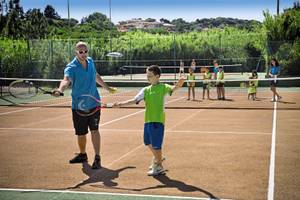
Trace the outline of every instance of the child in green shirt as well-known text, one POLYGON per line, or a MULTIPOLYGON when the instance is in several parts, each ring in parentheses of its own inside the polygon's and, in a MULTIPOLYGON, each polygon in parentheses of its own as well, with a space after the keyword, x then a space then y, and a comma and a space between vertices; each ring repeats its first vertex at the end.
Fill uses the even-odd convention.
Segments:
POLYGON ((187 81, 188 81, 190 82, 187 82, 188 92, 188 99, 186 100, 190 100, 190 95, 192 90, 193 102, 195 99, 195 77, 194 70, 191 66, 189 69, 189 74, 187 76, 187 81))
MULTIPOLYGON (((249 80, 248 95, 248 101, 251 97, 252 100, 256 100, 256 96, 258 84, 258 80, 251 80, 250 82, 249 80)), ((248 78, 251 79, 257 79, 258 77, 258 75, 256 71, 254 71, 256 70, 252 71, 252 76, 248 78)))
POLYGON ((208 67, 205 68, 205 73, 203 75, 203 91, 202 98, 204 101, 205 95, 205 91, 207 91, 207 98, 210 99, 210 86, 211 82, 210 81, 212 77, 212 74, 210 72, 208 67))
POLYGON ((167 84, 159 82, 161 71, 157 65, 153 65, 148 67, 146 71, 148 81, 150 85, 141 89, 139 93, 132 99, 126 101, 114 103, 114 107, 119 107, 125 105, 136 103, 137 104, 144 99, 145 103, 145 113, 144 136, 144 145, 148 146, 154 157, 154 162, 151 167, 147 174, 150 176, 154 176, 166 173, 162 165, 162 146, 164 133, 165 115, 164 101, 167 94, 170 95, 176 90, 182 86, 184 82, 184 78, 182 76, 179 80, 174 86, 167 84))

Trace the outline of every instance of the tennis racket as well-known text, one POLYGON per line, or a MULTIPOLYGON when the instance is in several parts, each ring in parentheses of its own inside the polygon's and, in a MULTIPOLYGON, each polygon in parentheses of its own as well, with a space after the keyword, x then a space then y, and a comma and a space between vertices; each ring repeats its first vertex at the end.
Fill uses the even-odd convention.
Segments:
POLYGON ((76 100, 76 105, 77 103, 76 110, 77 114, 84 117, 90 116, 94 114, 102 108, 111 108, 113 107, 113 103, 105 103, 100 100, 102 99, 97 99, 97 98, 89 94, 82 94, 84 95, 80 95, 76 100))
MULTIPOLYGON (((27 80, 17 80, 10 83, 9 88, 9 94, 16 98, 26 99, 27 98, 31 98, 35 96, 40 93, 43 94, 47 94, 52 95, 52 91, 48 91, 38 86, 35 82, 27 80)), ((64 94, 60 92, 60 96, 64 96, 64 94)))

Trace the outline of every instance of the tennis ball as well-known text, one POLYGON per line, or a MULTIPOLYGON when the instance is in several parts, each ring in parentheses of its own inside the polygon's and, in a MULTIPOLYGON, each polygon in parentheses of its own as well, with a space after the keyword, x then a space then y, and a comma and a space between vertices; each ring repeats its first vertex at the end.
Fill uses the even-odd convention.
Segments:
POLYGON ((117 92, 117 88, 113 87, 111 87, 110 93, 114 93, 117 92))

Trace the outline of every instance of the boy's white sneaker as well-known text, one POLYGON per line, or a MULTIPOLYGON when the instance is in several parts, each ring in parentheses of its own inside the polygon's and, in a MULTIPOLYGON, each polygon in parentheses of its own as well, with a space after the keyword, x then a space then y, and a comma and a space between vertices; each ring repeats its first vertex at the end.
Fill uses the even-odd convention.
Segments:
POLYGON ((157 165, 155 164, 152 169, 147 172, 147 175, 150 176, 155 176, 160 175, 165 173, 165 172, 164 168, 160 165, 157 165))
POLYGON ((280 96, 278 96, 277 98, 277 102, 278 101, 283 98, 280 96))

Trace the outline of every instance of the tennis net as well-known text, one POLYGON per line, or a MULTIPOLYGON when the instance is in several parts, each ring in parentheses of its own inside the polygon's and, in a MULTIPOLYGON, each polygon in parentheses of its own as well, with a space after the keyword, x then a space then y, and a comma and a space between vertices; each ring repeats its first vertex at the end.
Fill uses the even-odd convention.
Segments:
MULTIPOLYGON (((193 93, 191 89, 189 100, 188 99, 188 81, 185 82, 182 88, 167 97, 165 102, 166 108, 175 109, 273 109, 272 94, 270 90, 270 82, 275 80, 273 79, 262 78, 256 79, 243 78, 243 79, 224 79, 225 96, 225 100, 218 100, 217 95, 217 82, 213 80, 196 80, 190 82, 194 82, 195 98, 193 98, 193 93), (249 95, 250 87, 250 83, 257 80, 256 97, 253 101, 252 95, 249 95), (210 100, 208 98, 206 89, 204 99, 203 97, 203 83, 208 84, 210 100)), ((63 97, 54 97, 50 95, 41 95, 38 93, 37 95, 27 99, 14 98, 9 92, 9 85, 17 78, 0 78, 1 86, 1 93, 0 106, 22 106, 45 107, 66 107, 70 108, 72 100, 71 97, 71 89, 66 90, 63 97)), ((109 103, 118 102, 134 98, 134 97, 141 89, 149 84, 146 80, 133 81, 107 80, 105 81, 111 86, 117 87, 118 92, 111 94, 99 86, 99 91, 104 102, 109 103)), ((300 77, 288 77, 284 78, 276 78, 277 90, 282 98, 278 101, 283 105, 278 108, 287 109, 300 109, 300 77)), ((26 79, 36 83, 41 87, 50 90, 58 87, 60 80, 54 79, 26 79)), ((144 108, 144 104, 142 101, 139 105, 135 105, 124 106, 124 108, 144 108)), ((163 81, 161 82, 173 85, 174 81, 163 81)))

